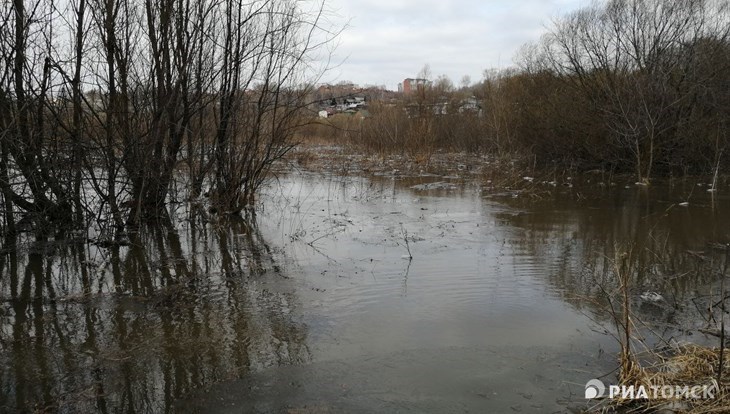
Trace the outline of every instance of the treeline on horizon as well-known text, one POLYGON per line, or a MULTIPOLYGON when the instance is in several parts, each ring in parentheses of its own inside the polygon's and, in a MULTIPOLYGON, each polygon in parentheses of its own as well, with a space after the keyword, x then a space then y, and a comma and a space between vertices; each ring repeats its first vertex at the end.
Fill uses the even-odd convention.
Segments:
POLYGON ((446 78, 438 78, 430 88, 422 88, 398 104, 406 107, 393 112, 392 104, 371 105, 372 118, 348 133, 351 140, 376 151, 431 151, 437 148, 490 152, 522 156, 547 167, 571 168, 584 171, 597 169, 635 174, 639 181, 647 181, 654 176, 713 173, 718 170, 727 172, 728 123, 730 115, 730 11, 726 1, 692 0, 615 0, 593 4, 557 19, 538 42, 524 46, 516 59, 520 68, 502 71, 485 71, 485 78, 474 86, 457 88, 446 78), (474 95, 482 107, 480 111, 462 110, 464 98, 474 95))

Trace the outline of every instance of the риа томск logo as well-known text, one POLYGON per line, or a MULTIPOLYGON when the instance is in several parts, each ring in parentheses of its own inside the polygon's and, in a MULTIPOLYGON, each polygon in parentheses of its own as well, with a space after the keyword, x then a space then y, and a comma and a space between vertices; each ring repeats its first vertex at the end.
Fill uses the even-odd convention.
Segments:
POLYGON ((592 399, 602 398, 615 399, 634 399, 638 400, 657 399, 714 399, 718 389, 718 384, 714 381, 708 385, 695 385, 691 386, 683 385, 612 385, 606 386, 601 380, 595 379, 590 379, 585 386, 585 399, 592 399))

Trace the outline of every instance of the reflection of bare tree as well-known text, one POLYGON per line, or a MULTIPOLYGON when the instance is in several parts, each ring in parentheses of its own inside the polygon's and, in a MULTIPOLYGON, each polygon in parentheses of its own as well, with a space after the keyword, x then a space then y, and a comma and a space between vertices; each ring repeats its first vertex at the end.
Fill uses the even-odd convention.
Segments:
POLYGON ((296 319, 296 298, 289 293, 266 288, 269 282, 281 285, 280 270, 253 219, 231 219, 206 226, 179 226, 168 219, 130 235, 130 245, 104 248, 82 243, 31 241, 27 251, 0 256, 0 298, 10 306, 0 308, 0 363, 9 369, 0 370, 0 411, 28 410, 33 408, 89 412, 170 411, 174 400, 194 389, 271 365, 303 362, 309 358, 303 326, 296 319))
POLYGON ((582 308, 600 318, 605 317, 605 293, 618 287, 613 265, 617 246, 632 247, 632 264, 631 294, 643 319, 665 325, 672 325, 677 312, 713 281, 713 277, 722 261, 722 252, 713 250, 707 242, 722 240, 730 233, 726 220, 706 214, 691 214, 687 210, 656 202, 656 194, 652 195, 644 187, 631 194, 622 194, 621 198, 602 200, 600 208, 577 208, 573 205, 565 207, 569 210, 543 211, 532 205, 533 214, 503 215, 510 227, 524 230, 524 237, 519 238, 513 248, 526 252, 527 256, 539 262, 551 284, 575 307, 582 308), (643 303, 640 296, 647 292, 658 292, 665 299, 658 303, 643 303))

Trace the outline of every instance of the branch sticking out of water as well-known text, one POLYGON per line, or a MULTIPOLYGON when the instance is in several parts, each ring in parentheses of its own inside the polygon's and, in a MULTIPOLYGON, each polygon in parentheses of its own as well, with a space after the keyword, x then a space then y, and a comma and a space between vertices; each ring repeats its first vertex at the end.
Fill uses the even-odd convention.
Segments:
POLYGON ((408 253, 408 258, 410 262, 413 258, 410 248, 409 244, 408 235, 407 231, 403 225, 403 223, 401 223, 401 229, 405 243, 408 253))

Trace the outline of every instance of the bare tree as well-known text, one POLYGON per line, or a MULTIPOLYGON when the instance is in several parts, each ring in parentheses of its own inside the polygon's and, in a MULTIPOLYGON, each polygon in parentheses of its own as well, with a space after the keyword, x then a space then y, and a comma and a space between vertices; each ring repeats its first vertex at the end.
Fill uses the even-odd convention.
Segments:
POLYGON ((163 214, 174 182, 182 177, 178 168, 181 160, 187 165, 191 196, 196 197, 207 187, 221 210, 236 211, 249 204, 269 173, 270 165, 292 147, 291 138, 299 124, 311 81, 321 72, 311 59, 339 33, 327 26, 325 3, 264 0, 189 1, 73 0, 60 7, 49 0, 16 1, 0 6, 3 23, 0 33, 0 104, 3 110, 0 119, 0 182, 6 227, 12 230, 15 213, 31 213, 42 221, 69 222, 92 218, 121 232, 126 225, 163 214))
POLYGON ((219 105, 219 119, 216 140, 215 200, 224 211, 237 211, 252 204, 256 192, 264 180, 272 164, 292 148, 291 139, 296 128, 302 124, 302 113, 308 105, 309 87, 300 77, 305 70, 307 56, 322 45, 312 34, 319 29, 324 11, 323 3, 303 15, 296 2, 290 1, 243 3, 237 0, 230 0, 224 35, 224 48, 219 105))
POLYGON ((546 56, 552 69, 575 87, 581 90, 600 111, 615 146, 629 150, 634 159, 638 181, 647 181, 652 174, 657 158, 676 144, 677 131, 695 105, 696 92, 707 80, 689 76, 696 65, 696 46, 705 39, 718 39, 717 45, 723 45, 728 39, 727 8, 724 2, 696 0, 680 0, 668 2, 653 0, 610 1, 604 6, 592 6, 569 15, 555 23, 555 27, 545 41, 546 56))

